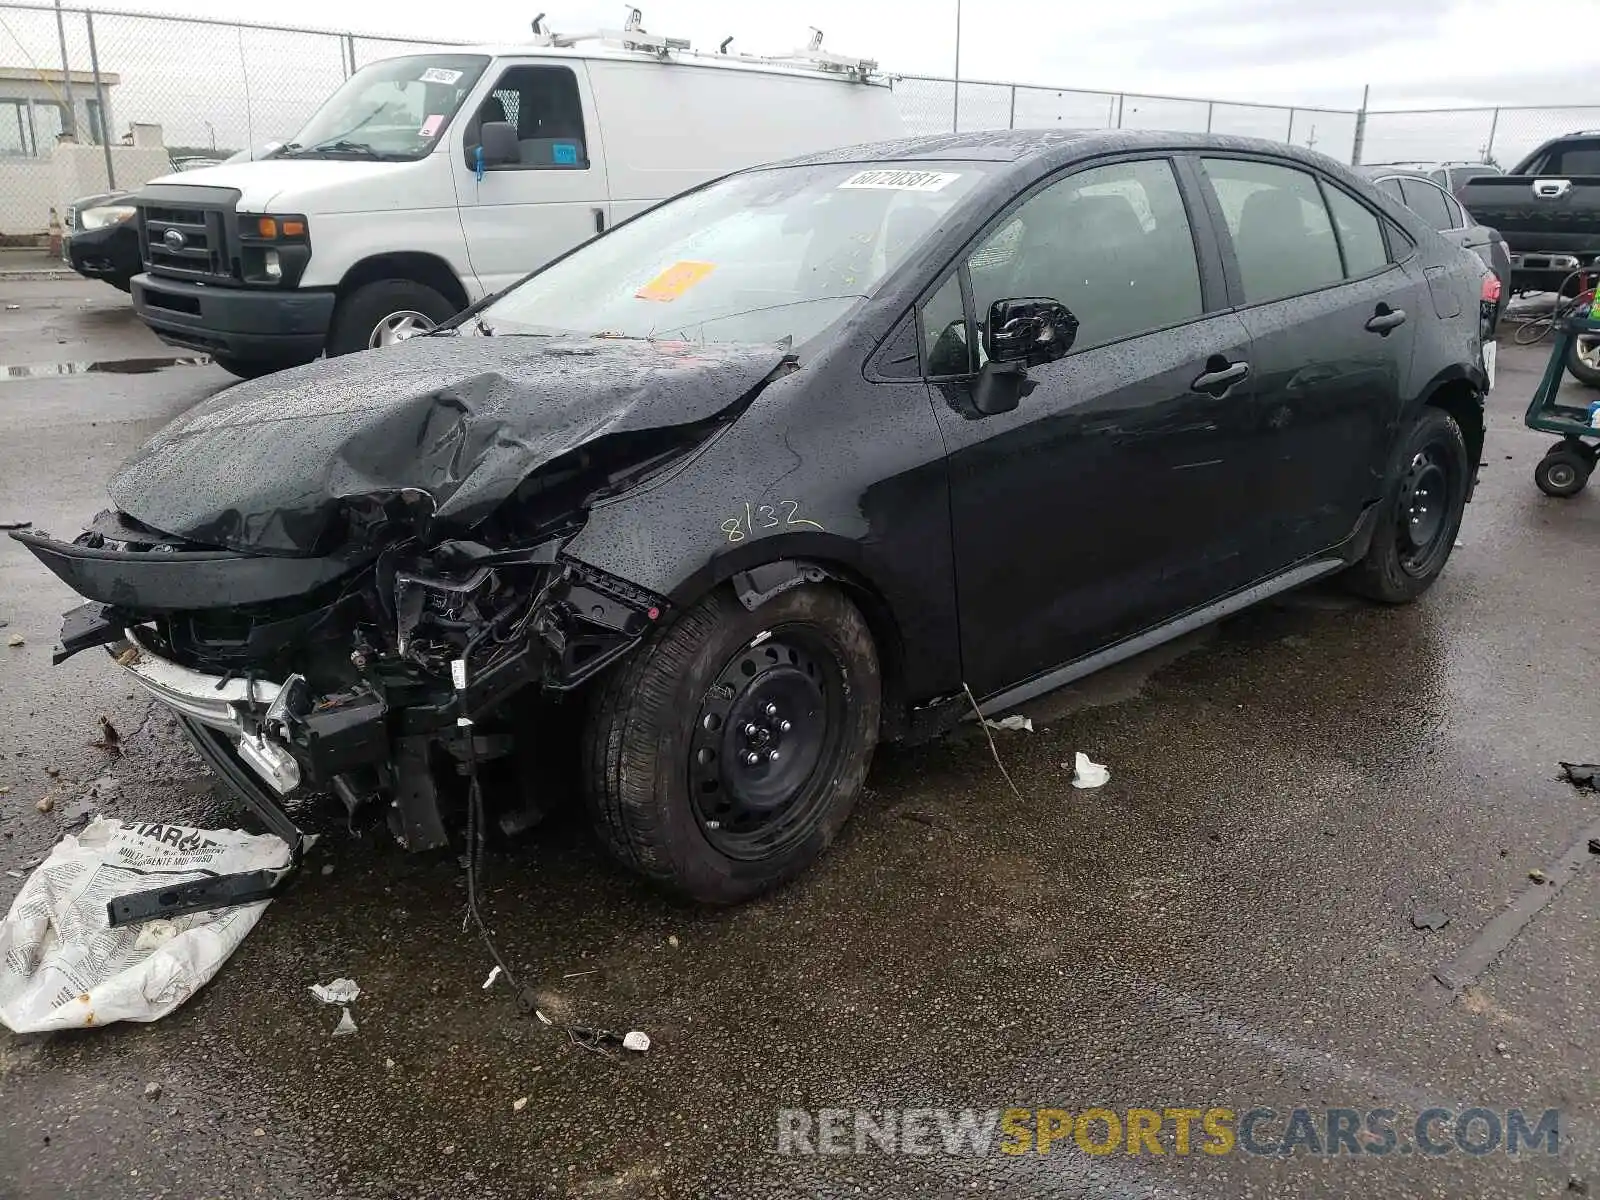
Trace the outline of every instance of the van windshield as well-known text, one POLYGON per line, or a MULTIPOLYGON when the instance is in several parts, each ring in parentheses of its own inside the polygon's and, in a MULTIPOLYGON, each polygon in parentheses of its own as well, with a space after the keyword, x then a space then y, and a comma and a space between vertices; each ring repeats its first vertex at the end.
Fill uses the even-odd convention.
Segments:
POLYGON ((420 158, 430 152, 489 61, 485 55, 429 54, 390 59, 372 64, 356 72, 330 97, 303 128, 277 152, 277 157, 399 160, 420 158))
POLYGON ((799 165, 743 173, 665 203, 569 255, 506 293, 463 329, 497 334, 577 334, 729 342, 806 342, 856 309, 926 239, 935 235, 952 210, 977 188, 989 166, 974 162, 918 163, 799 165))

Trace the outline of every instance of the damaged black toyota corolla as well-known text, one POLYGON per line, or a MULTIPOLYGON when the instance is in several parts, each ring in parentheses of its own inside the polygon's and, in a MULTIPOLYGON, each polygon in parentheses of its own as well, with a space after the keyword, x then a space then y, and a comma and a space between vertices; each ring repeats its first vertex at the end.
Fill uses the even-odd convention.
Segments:
POLYGON ((436 335, 238 385, 194 409, 147 443, 109 486, 114 506, 71 543, 13 534, 90 603, 68 614, 61 654, 97 645, 177 715, 211 764, 254 809, 293 835, 277 801, 300 787, 330 790, 352 809, 380 811, 409 848, 441 847, 459 827, 471 776, 512 824, 573 740, 547 736, 574 710, 586 796, 601 837, 626 865, 700 901, 737 902, 797 873, 835 837, 860 791, 875 742, 947 729, 977 704, 997 711, 1284 589, 1342 569, 1365 594, 1396 603, 1423 592, 1449 558, 1484 439, 1477 263, 1327 157, 1244 139, 1122 133, 954 135, 862 148, 737 174, 661 205, 568 255, 436 335))

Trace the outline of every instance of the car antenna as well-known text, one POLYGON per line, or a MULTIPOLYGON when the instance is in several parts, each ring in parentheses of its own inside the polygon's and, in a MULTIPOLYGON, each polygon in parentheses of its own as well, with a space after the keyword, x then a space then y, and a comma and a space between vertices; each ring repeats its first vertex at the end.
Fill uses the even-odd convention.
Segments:
POLYGON ((733 36, 730 35, 721 42, 718 49, 718 53, 726 55, 728 52, 728 48, 734 39, 733 36))
POLYGON ((544 35, 547 31, 542 27, 542 23, 547 13, 541 12, 532 19, 532 32, 536 35, 544 35))

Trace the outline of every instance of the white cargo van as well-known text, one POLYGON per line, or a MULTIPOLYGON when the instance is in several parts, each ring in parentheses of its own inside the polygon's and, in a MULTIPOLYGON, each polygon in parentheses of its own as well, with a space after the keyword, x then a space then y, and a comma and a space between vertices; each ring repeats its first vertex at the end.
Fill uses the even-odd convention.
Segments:
POLYGON ((822 53, 818 42, 785 60, 693 53, 685 43, 644 33, 635 16, 626 30, 572 39, 548 35, 522 47, 473 47, 387 59, 355 72, 296 135, 265 159, 170 175, 145 186, 136 199, 143 268, 131 287, 139 316, 167 343, 210 353, 225 368, 247 378, 313 359, 382 345, 422 332, 596 234, 666 197, 734 169, 832 147, 902 135, 890 88, 871 64, 822 53))

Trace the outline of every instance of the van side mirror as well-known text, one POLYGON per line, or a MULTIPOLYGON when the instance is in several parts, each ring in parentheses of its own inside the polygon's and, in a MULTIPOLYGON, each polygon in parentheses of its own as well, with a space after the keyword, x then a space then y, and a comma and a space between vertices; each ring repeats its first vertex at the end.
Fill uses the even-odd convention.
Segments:
POLYGON ((489 167, 520 163, 520 145, 515 128, 509 122, 485 122, 481 125, 479 134, 484 166, 489 167))
POLYGON ((972 404, 984 417, 1014 410, 1035 385, 1027 376, 1027 367, 1058 360, 1068 354, 1080 326, 1076 318, 1064 304, 1049 298, 1004 299, 991 304, 983 336, 983 346, 987 359, 973 389, 972 404))
POLYGON ((1069 352, 1078 332, 1079 321, 1064 304, 1049 298, 1000 299, 991 305, 984 333, 984 348, 989 361, 1001 363, 1019 363, 1025 367, 1058 360, 1069 352))

